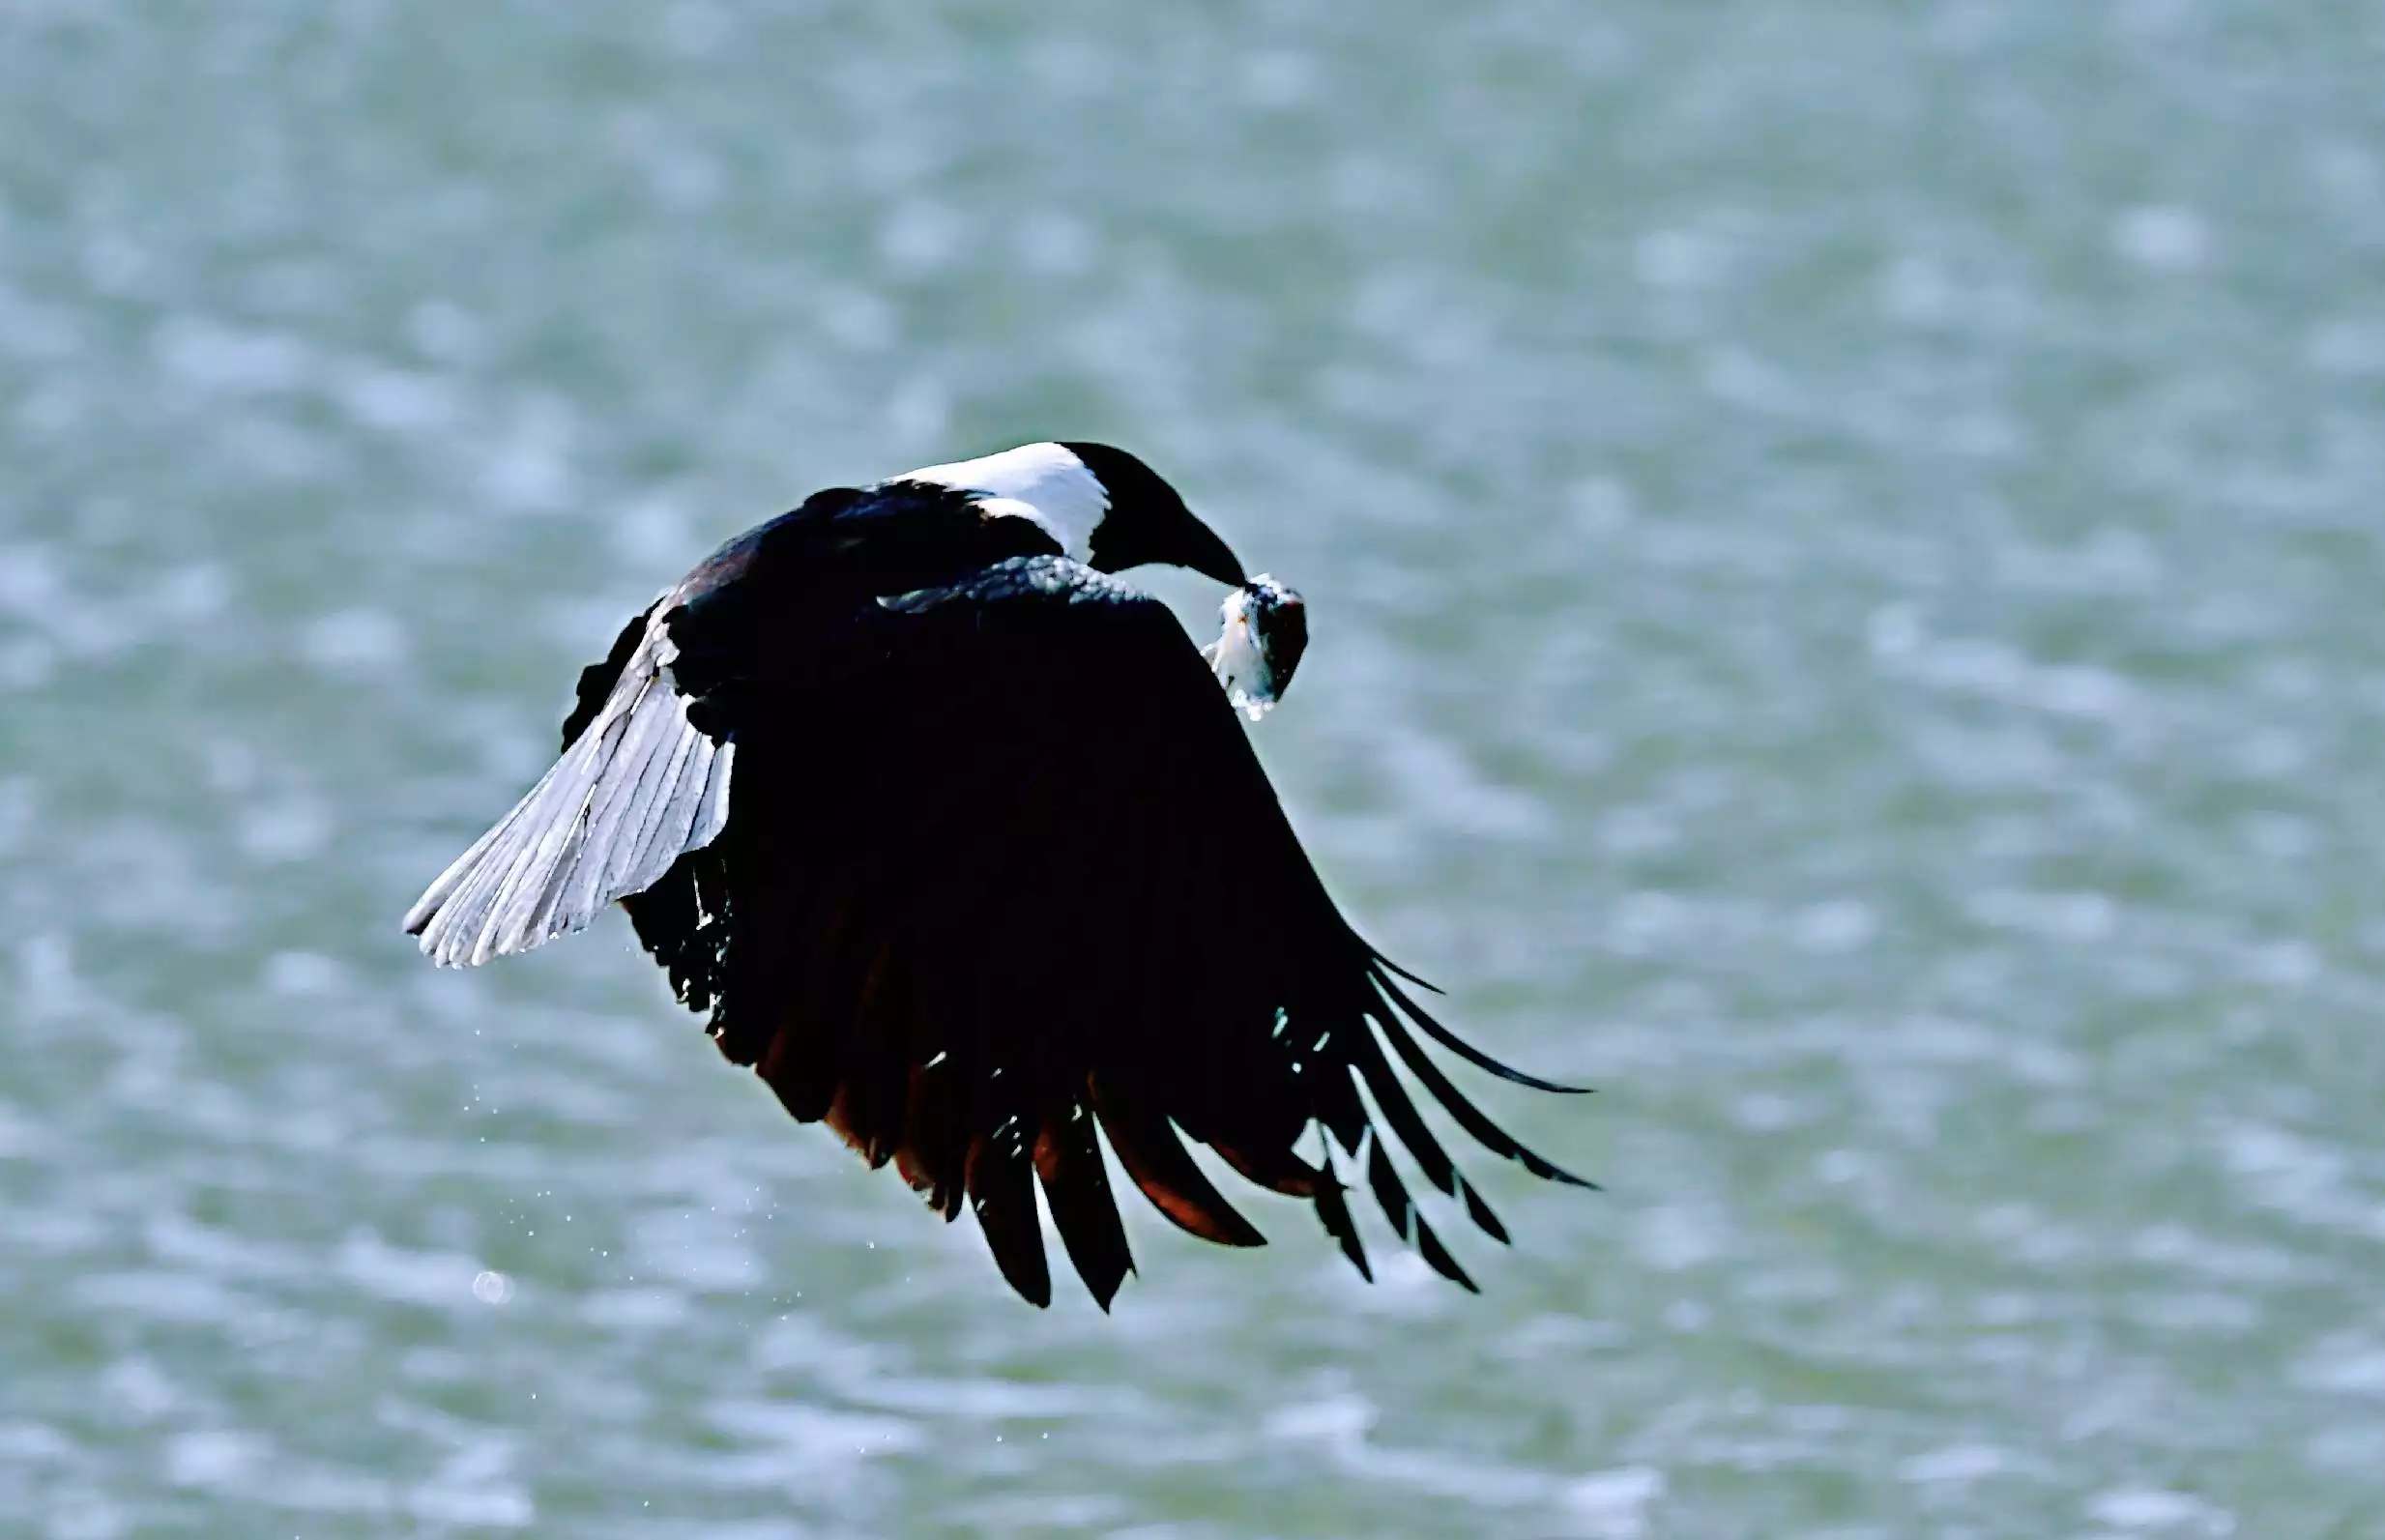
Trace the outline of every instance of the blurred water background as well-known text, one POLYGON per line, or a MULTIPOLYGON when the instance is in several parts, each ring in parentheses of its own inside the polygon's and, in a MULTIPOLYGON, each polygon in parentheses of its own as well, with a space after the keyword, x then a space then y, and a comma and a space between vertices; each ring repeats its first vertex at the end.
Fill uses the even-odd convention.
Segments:
MULTIPOLYGON (((2359 1537, 2385 1519, 2385 5, 2067 0, 1117 5, 0 1, 0 1530, 31 1536, 674 1536, 2359 1537), (1448 1016, 1495 1052, 1603 1088, 1586 1105, 1483 1090, 1523 1133, 1610 1184, 1585 1197, 1476 1161, 1519 1245, 1471 1248, 1481 1300, 1398 1263, 1367 1289, 1291 1205, 1250 1204, 1275 1246, 1227 1255, 1129 1213, 1144 1270, 1108 1320, 1073 1293, 1041 1315, 1009 1297, 967 1224, 947 1230, 719 1061, 618 924, 498 970, 435 973, 394 927, 419 886, 542 767, 576 668, 703 549, 819 485, 1063 433, 1138 448, 1260 567, 1305 588, 1319 644, 1259 746, 1336 892, 1388 952, 1451 987, 1448 1016)), ((1168 580, 1196 625, 1216 594, 1168 580)))

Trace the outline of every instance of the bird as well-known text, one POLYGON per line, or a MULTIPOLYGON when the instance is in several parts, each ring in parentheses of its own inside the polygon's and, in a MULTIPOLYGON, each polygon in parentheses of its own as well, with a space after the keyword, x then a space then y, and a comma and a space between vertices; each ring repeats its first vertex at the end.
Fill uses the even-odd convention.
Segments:
POLYGON ((1115 574, 1168 564, 1241 589, 1243 565, 1168 481, 1125 450, 1046 441, 823 492, 725 543, 623 627, 604 659, 581 673, 559 759, 519 802, 432 883, 403 923, 437 964, 473 966, 579 929, 614 904, 729 1062, 752 1068, 798 1121, 826 1123, 874 1169, 889 1163, 947 1221, 967 1207, 1009 1288, 1038 1307, 1053 1297, 1036 1192, 1084 1288, 1105 1313, 1135 1264, 1100 1146, 1162 1216, 1198 1238, 1238 1248, 1265 1243, 1186 1149, 1202 1144, 1247 1183, 1304 1202, 1360 1276, 1374 1278, 1343 1177, 1364 1180, 1395 1233, 1437 1273, 1479 1293, 1409 1191, 1392 1150, 1499 1243, 1509 1233, 1427 1123, 1394 1061, 1482 1148, 1552 1182, 1592 1186, 1516 1140, 1462 1093, 1417 1034, 1498 1078, 1553 1093, 1579 1090, 1506 1065, 1441 1025, 1416 996, 1433 987, 1381 956, 1344 918, 1302 848, 1211 664, 1255 675, 1247 622, 1284 609, 1289 591, 1265 581, 1227 599, 1228 636, 1206 656, 1161 601, 1115 574))

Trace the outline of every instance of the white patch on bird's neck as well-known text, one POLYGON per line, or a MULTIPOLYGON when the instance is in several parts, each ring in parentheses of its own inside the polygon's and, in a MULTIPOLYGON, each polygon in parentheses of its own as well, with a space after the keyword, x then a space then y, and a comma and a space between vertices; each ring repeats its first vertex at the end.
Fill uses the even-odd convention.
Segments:
POLYGON ((1048 532, 1071 559, 1082 562, 1090 558, 1091 537, 1110 507, 1107 489, 1073 452, 1055 442, 1027 445, 977 458, 918 469, 889 479, 928 482, 973 493, 988 514, 1028 518, 1048 532))

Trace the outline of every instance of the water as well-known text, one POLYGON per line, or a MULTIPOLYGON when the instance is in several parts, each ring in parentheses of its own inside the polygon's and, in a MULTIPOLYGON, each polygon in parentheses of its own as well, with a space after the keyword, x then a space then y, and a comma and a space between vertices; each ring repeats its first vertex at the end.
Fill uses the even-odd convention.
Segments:
MULTIPOLYGON (((2029 3, 1216 7, 266 3, 123 8, 15 0, 0 20, 0 1510, 27 1536, 2355 1536, 2385 1532, 2385 6, 2029 3), (1253 1202, 1270 1250, 1217 1253, 1129 1213, 1143 1270, 1109 1320, 1073 1295, 1039 1315, 1007 1296, 980 1247, 723 1066, 615 925, 499 969, 434 973, 394 928, 419 886, 538 770, 576 668, 696 553, 815 486, 1055 433, 1117 439, 1169 471, 1252 563, 1304 589, 1318 637, 1287 706, 1253 730, 1315 856, 1372 936, 1452 991, 1449 1016, 1496 1052, 1603 1088, 1585 1106, 1485 1090, 1522 1134, 1609 1182, 1585 1197, 1476 1162, 1519 1244, 1469 1247, 1481 1300, 1397 1264, 1368 1290, 1289 1204, 1253 1202)), ((1167 583, 1197 625, 1215 592, 1167 583)))

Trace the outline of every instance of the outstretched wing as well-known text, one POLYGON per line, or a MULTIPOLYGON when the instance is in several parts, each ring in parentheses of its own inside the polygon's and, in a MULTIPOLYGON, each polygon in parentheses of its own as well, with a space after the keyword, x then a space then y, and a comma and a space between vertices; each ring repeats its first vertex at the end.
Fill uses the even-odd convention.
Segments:
MULTIPOLYGON (((727 821, 735 748, 719 713, 698 721, 675 667, 680 657, 670 623, 683 605, 704 606, 715 636, 734 636, 739 659, 834 652, 851 641, 850 613, 871 594, 981 567, 1021 550, 1056 550, 1048 535, 1028 520, 992 518, 959 493, 910 486, 868 490, 833 487, 726 543, 622 632, 606 661, 583 673, 562 757, 516 805, 435 881, 405 917, 425 952, 442 964, 469 965, 526 949, 585 925, 609 904, 655 886, 681 857, 712 843, 727 821)), ((717 694, 725 683, 714 669, 711 686, 717 694)))
POLYGON ((677 653, 664 627, 660 601, 625 628, 606 663, 583 676, 579 730, 569 736, 563 755, 510 811, 434 881, 405 918, 424 952, 443 965, 470 965, 531 947, 585 925, 612 902, 654 885, 683 854, 710 844, 727 821, 734 746, 692 728, 668 669, 677 653))
POLYGON ((799 1119, 826 1119, 874 1164, 891 1159, 947 1218, 967 1201, 1011 1286, 1039 1304, 1050 1296, 1033 1194, 1040 1182, 1070 1261, 1105 1308, 1131 1263, 1093 1133, 1100 1127, 1131 1180, 1174 1223, 1213 1242, 1259 1245, 1260 1235, 1197 1168, 1180 1140, 1204 1142, 1251 1181, 1306 1200, 1361 1272, 1368 1264, 1333 1162, 1302 1153, 1304 1131, 1322 1125, 1402 1235, 1442 1274, 1472 1287, 1402 1184, 1389 1141, 1494 1237, 1505 1232, 1425 1122, 1394 1060, 1483 1147, 1553 1180, 1577 1181, 1508 1136, 1462 1094, 1415 1039, 1420 1032, 1506 1079, 1556 1090, 1469 1047, 1432 1018, 1342 917, 1318 880, 1223 694, 1191 641, 1158 601, 1065 559, 1033 556, 999 563, 961 583, 879 599, 853 622, 856 646, 756 659, 693 603, 668 625, 697 720, 734 732, 740 755, 728 832, 628 904, 641 935, 733 1061, 753 1065, 799 1119))

